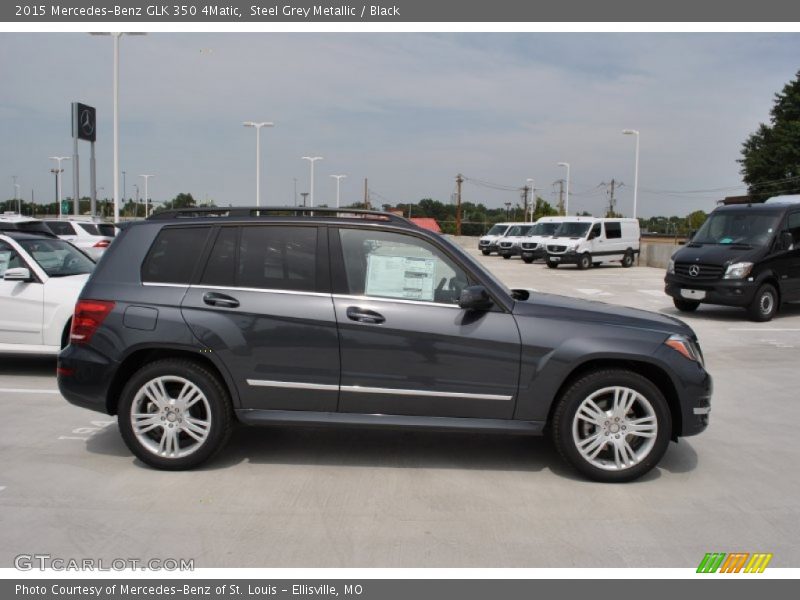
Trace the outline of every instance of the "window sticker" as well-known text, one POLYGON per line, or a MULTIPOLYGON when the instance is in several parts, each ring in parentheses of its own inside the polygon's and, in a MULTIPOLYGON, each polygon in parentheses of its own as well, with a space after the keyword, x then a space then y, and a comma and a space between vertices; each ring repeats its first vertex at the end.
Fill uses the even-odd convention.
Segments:
POLYGON ((433 301, 434 297, 434 276, 436 269, 437 258, 427 258, 369 254, 368 258, 367 271, 367 278, 365 290, 366 295, 378 296, 412 300, 433 301))
POLYGON ((8 267, 10 260, 11 252, 2 252, 0 255, 0 277, 3 276, 8 267))

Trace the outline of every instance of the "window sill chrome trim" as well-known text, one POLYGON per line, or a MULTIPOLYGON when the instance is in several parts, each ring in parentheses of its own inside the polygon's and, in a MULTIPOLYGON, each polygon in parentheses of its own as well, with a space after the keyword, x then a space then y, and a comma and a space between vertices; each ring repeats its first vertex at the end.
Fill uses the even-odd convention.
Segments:
POLYGON ((450 304, 424 301, 397 299, 385 297, 358 295, 333 294, 333 299, 351 300, 363 302, 383 302, 398 303, 425 306, 433 306, 461 310, 458 304, 450 304))
POLYGON ((340 390, 346 392, 395 395, 452 398, 479 399, 484 400, 510 401, 514 396, 506 395, 479 394, 469 393, 447 392, 440 392, 425 390, 399 389, 374 387, 354 386, 346 386, 342 385, 340 390))
POLYGON ((293 389, 306 389, 315 390, 336 391, 340 390, 338 385, 294 382, 266 380, 246 379, 248 385, 256 387, 273 387, 293 389))
POLYGON ((193 284, 189 286, 192 289, 204 289, 228 291, 234 292, 241 291, 247 292, 268 293, 292 295, 313 296, 330 298, 331 294, 327 293, 290 290, 267 288, 233 287, 235 286, 220 286, 197 284, 193 284))

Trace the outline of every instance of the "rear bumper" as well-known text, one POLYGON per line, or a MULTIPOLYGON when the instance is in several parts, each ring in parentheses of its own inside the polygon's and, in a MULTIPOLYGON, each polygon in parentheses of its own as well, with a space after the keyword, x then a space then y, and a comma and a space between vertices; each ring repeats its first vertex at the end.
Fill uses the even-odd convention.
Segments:
POLYGON ((59 354, 57 380, 59 389, 64 398, 71 404, 106 414, 110 414, 107 403, 108 391, 118 367, 117 363, 90 349, 82 346, 69 345, 59 354))
POLYGON ((751 304, 759 285, 757 282, 744 280, 727 280, 695 281, 668 273, 665 278, 665 293, 674 298, 688 300, 696 300, 705 303, 741 307, 745 307, 751 304), (682 290, 695 290, 704 292, 704 297, 700 299, 682 296, 682 290))

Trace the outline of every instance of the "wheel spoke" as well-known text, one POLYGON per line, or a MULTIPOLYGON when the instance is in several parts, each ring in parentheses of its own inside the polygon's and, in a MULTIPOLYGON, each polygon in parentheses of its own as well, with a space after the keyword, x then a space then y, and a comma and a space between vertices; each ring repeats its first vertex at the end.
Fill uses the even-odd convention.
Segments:
POLYGON ((182 428, 189 433, 194 433, 200 436, 199 442, 207 436, 209 427, 209 423, 210 422, 193 417, 185 416, 182 428))
POLYGON ((615 388, 614 392, 613 407, 612 412, 616 417, 623 418, 631 408, 636 399, 636 395, 635 391, 628 388, 615 388))
POLYGON ((583 440, 579 444, 579 449, 581 453, 585 455, 590 459, 594 459, 605 446, 608 440, 600 430, 597 433, 583 440))
POLYGON ((164 430, 164 433, 159 444, 159 454, 166 456, 177 454, 178 450, 177 433, 175 429, 169 428, 164 430))
POLYGON ((657 425, 656 418, 652 416, 648 416, 637 419, 628 422, 626 433, 633 436, 647 438, 655 437, 657 432, 657 425))
POLYGON ((162 426, 162 424, 159 413, 134 413, 132 416, 134 420, 134 425, 135 429, 138 434, 144 434, 152 430, 157 427, 162 426))
POLYGON ((635 452, 626 439, 622 438, 619 445, 624 460, 627 460, 628 464, 625 466, 632 466, 638 462, 638 459, 635 452))
POLYGON ((603 422, 608 419, 606 413, 601 409, 598 406, 595 402, 588 398, 580 407, 577 414, 577 418, 588 422, 595 425, 602 426, 603 422))

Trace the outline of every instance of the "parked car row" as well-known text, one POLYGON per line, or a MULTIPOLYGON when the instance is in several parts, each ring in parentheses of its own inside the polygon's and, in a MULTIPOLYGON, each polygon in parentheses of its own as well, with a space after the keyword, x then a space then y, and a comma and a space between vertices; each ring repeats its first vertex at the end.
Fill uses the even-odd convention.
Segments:
POLYGON ((585 269, 605 263, 619 263, 624 267, 632 266, 640 249, 640 228, 638 219, 577 217, 543 217, 535 223, 502 223, 494 225, 486 235, 480 238, 478 248, 486 256, 494 252, 506 259, 519 255, 523 261, 529 264, 538 259, 543 259, 549 268, 555 268, 563 264, 574 264, 580 269, 585 269))

